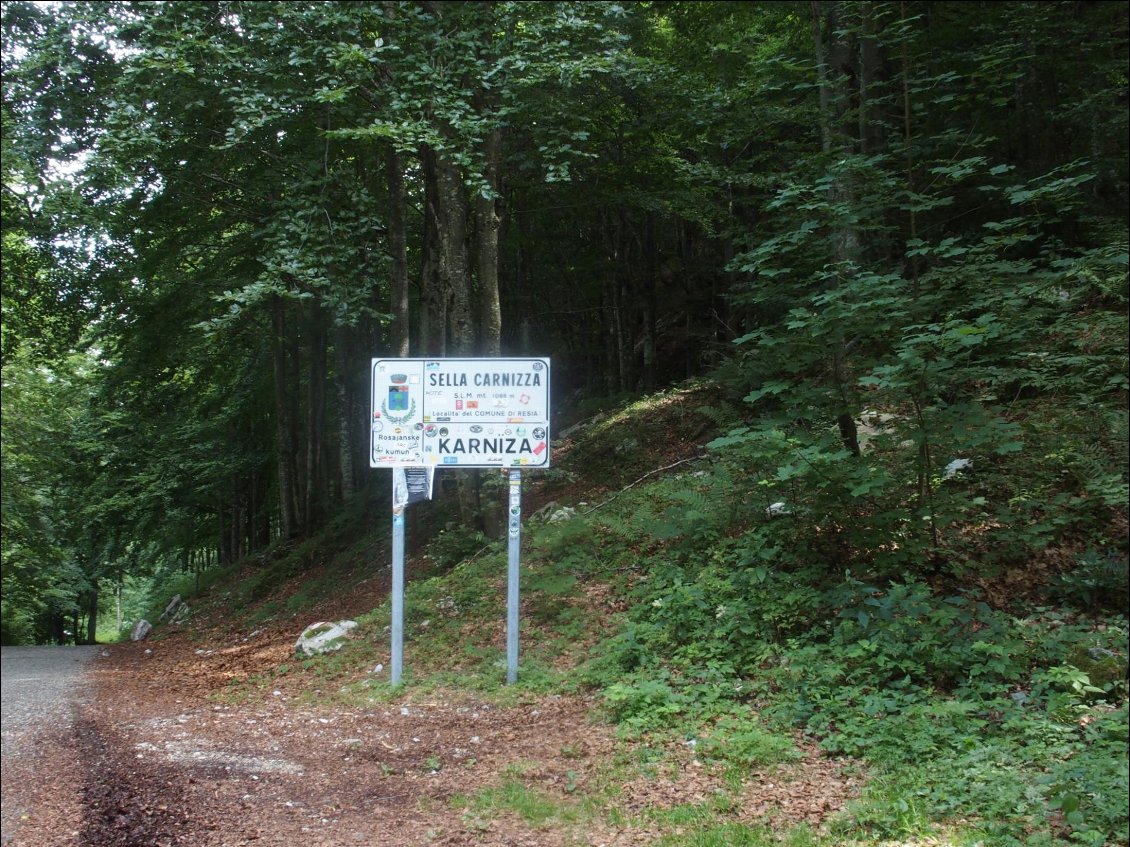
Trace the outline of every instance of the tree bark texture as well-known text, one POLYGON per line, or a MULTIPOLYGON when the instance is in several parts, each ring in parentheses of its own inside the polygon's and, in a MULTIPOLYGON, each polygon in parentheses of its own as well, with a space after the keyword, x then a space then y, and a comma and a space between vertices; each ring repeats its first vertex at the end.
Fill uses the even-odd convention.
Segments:
POLYGON ((493 197, 484 197, 481 192, 475 197, 476 252, 478 283, 480 295, 481 355, 487 357, 501 356, 501 335, 502 321, 499 286, 499 234, 500 220, 497 201, 502 138, 501 129, 495 128, 488 133, 484 148, 486 162, 485 181, 493 193, 493 197))
POLYGON ((280 295, 272 297, 272 349, 275 423, 275 440, 280 527, 280 534, 285 538, 293 538, 299 533, 297 494, 297 474, 295 466, 295 427, 293 401, 291 386, 287 336, 286 303, 280 295))
POLYGON ((410 356, 409 299, 407 260, 407 235, 406 212, 407 205, 402 162, 395 149, 390 145, 386 154, 387 181, 389 196, 388 244, 391 259, 390 292, 392 321, 390 327, 390 356, 405 359, 410 356))
POLYGON ((419 314, 418 343, 423 356, 444 356, 447 352, 447 307, 448 297, 443 276, 440 271, 441 257, 439 204, 435 154, 427 147, 421 150, 421 161, 423 166, 425 211, 422 244, 421 271, 421 300, 419 314))
POLYGON ((306 439, 305 460, 306 466, 302 531, 308 532, 321 523, 327 507, 327 479, 325 455, 325 415, 326 405, 327 359, 325 318, 319 306, 313 306, 309 315, 307 392, 305 433, 306 439))
POLYGON ((440 248, 440 276, 448 293, 448 355, 459 357, 473 356, 476 351, 476 330, 472 300, 471 269, 467 242, 469 208, 463 179, 458 166, 443 155, 436 155, 438 233, 440 248))

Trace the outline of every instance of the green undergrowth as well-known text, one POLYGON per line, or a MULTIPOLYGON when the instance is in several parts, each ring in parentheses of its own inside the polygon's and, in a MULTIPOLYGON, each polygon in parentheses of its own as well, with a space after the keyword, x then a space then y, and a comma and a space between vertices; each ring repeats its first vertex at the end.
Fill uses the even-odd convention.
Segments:
POLYGON ((587 560, 593 573, 611 579, 631 609, 619 631, 602 642, 578 672, 587 684, 600 689, 609 714, 625 732, 641 736, 673 732, 704 737, 703 755, 732 770, 789 759, 789 732, 801 730, 831 754, 858 758, 872 776, 861 799, 831 825, 836 840, 903 839, 935 833, 948 822, 962 821, 958 837, 987 844, 1121 844, 1127 841, 1127 623, 1122 613, 1087 602, 1065 604, 1056 584, 1047 586, 1056 603, 1022 602, 1005 609, 985 602, 976 589, 928 583, 920 578, 830 572, 818 563, 788 560, 777 523, 754 502, 733 498, 733 470, 720 462, 673 476, 626 497, 617 510, 571 526, 573 557, 582 556, 580 539, 592 539, 587 560))
MULTIPOLYGON (((795 732, 817 741, 828 754, 857 759, 869 775, 863 794, 821 832, 790 831, 791 843, 836 844, 947 836, 953 844, 1125 844, 1127 799, 1126 618, 1114 610, 1062 603, 1057 585, 1012 608, 989 605, 976 589, 939 586, 911 577, 881 580, 867 574, 836 573, 802 562, 784 565, 760 505, 733 498, 733 472, 722 462, 707 460, 636 487, 600 510, 556 524, 528 524, 525 530, 521 675, 517 686, 504 685, 505 555, 501 545, 429 579, 409 582, 406 598, 405 687, 396 691, 370 674, 341 686, 341 694, 355 703, 460 690, 507 705, 541 693, 598 692, 603 719, 616 723, 626 743, 671 749, 694 739, 700 760, 736 792, 751 770, 796 762, 795 732)), ((664 844, 762 844, 780 835, 697 808, 664 844)), ((367 643, 311 664, 343 671, 387 648, 388 605, 366 620, 367 643)), ((505 787, 469 803, 475 814, 510 803, 505 787)))
MULTIPOLYGON (((1103 536, 1097 515, 1078 503, 1042 527, 1014 520, 997 536, 1036 555, 1043 544, 1075 551, 1073 564, 1009 603, 988 602, 992 567, 986 580, 968 579, 975 545, 955 538, 951 570, 898 568, 904 557, 854 555, 859 570, 828 567, 829 546, 858 548, 887 531, 875 515, 827 530, 797 515, 803 504, 775 514, 776 492, 723 452, 636 486, 600 510, 559 524, 527 528, 522 680, 518 690, 598 691, 604 716, 629 740, 670 746, 694 738, 702 761, 736 787, 751 770, 796 761, 795 732, 817 741, 828 754, 859 760, 869 777, 862 795, 817 833, 792 832, 797 843, 880 843, 886 840, 945 837, 954 844, 1124 844, 1127 840, 1127 622, 1120 609, 1125 583, 1113 561, 1124 555, 1124 539, 1103 536), (606 585, 619 613, 586 602, 585 587, 606 585)), ((408 647, 412 686, 446 685, 501 691, 503 660, 500 640, 504 559, 493 553, 409 590, 408 615, 420 625, 408 647)), ((763 843, 764 831, 699 810, 662 844, 763 843)), ((808 508, 826 508, 840 482, 835 479, 810 499, 808 508)), ((971 484, 990 492, 1000 481, 987 474, 971 484)))
MULTIPOLYGON (((600 479, 605 492, 562 522, 523 522, 521 659, 518 683, 505 685, 506 548, 454 527, 433 534, 406 586, 404 684, 388 684, 389 604, 361 617, 358 635, 335 654, 293 662, 232 692, 232 699, 282 688, 300 702, 336 701, 357 706, 437 695, 514 705, 551 693, 594 695, 599 718, 616 726, 629 764, 605 763, 605 776, 559 798, 514 772, 452 801, 471 826, 486 826, 495 815, 517 815, 531 827, 570 833, 605 825, 647 829, 664 845, 771 844, 1124 845, 1128 842, 1126 544, 1117 492, 1125 474, 1116 460, 1103 466, 1080 445, 1099 427, 1119 427, 1116 414, 1059 428, 1042 419, 1005 432, 1044 460, 1053 453, 1087 465, 1077 473, 1050 472, 1003 453, 973 475, 932 479, 930 493, 945 524, 917 520, 890 480, 907 440, 884 435, 864 457, 845 457, 820 429, 808 442, 783 430, 731 430, 699 458, 670 468, 672 453, 695 456, 695 444, 655 441, 660 427, 701 434, 702 420, 724 421, 726 404, 703 406, 712 393, 693 386, 628 406, 582 428, 549 489, 566 479, 600 479), (863 778, 862 793, 817 828, 789 821, 777 829, 739 817, 741 792, 753 773, 804 767, 801 740, 849 763, 863 778), (687 750, 724 788, 699 803, 638 813, 623 807, 615 786, 636 778, 654 778, 687 750), (624 431, 643 438, 637 464, 624 463, 616 492, 607 488, 624 431), (1024 567, 1023 591, 1004 592, 1024 567)), ((348 574, 350 558, 380 542, 343 531, 328 573, 348 574)), ((572 506, 586 496, 574 485, 572 506)))

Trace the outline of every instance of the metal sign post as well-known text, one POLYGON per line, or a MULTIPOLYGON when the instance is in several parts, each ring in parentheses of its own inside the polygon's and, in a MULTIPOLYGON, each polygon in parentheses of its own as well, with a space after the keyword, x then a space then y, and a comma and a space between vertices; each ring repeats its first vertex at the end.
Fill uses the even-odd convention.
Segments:
POLYGON ((394 509, 393 518, 392 551, 391 617, 391 664, 390 677, 392 685, 400 685, 403 663, 403 616, 405 523, 404 506, 394 509))
POLYGON ((507 613, 507 684, 516 683, 517 677, 519 645, 520 572, 521 514, 521 470, 511 469, 509 473, 508 542, 507 613))

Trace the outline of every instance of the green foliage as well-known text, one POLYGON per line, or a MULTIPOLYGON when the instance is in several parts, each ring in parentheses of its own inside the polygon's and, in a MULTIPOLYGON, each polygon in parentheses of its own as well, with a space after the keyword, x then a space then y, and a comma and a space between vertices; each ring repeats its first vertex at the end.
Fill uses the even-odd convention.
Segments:
POLYGON ((724 716, 715 724, 710 733, 697 747, 697 752, 706 759, 718 761, 747 770, 754 767, 772 765, 798 759, 800 755, 791 738, 780 730, 769 730, 749 714, 724 716))
MULTIPOLYGON (((916 839, 947 820, 986 843, 1126 843, 1126 583, 1128 251, 1125 9, 1118 4, 992 4, 979 8, 826 2, 803 14, 775 4, 231 4, 68 4, 4 4, 3 640, 44 640, 77 623, 98 589, 152 576, 154 609, 214 576, 185 568, 215 549, 225 566, 254 548, 226 604, 252 621, 296 610, 331 590, 344 567, 318 583, 301 579, 330 549, 370 553, 381 544, 315 533, 356 483, 366 441, 353 365, 384 343, 394 257, 394 189, 380 163, 397 153, 410 207, 425 209, 406 234, 413 311, 426 304, 431 269, 452 270, 434 241, 481 231, 480 200, 503 222, 499 251, 507 345, 536 343, 553 356, 569 419, 606 411, 577 430, 552 481, 556 497, 587 479, 612 490, 589 515, 527 532, 527 644, 519 693, 583 684, 599 691, 610 715, 633 733, 696 735, 710 757, 731 771, 790 758, 796 729, 872 768, 869 792, 832 837, 916 839), (433 216, 436 167, 444 167, 463 206, 433 216), (710 458, 640 479, 689 452, 715 426, 710 458), (637 399, 633 392, 693 375, 723 359, 715 377, 637 399), (1003 575, 1031 577, 1014 606, 993 606, 1003 575), (283 491, 286 459, 307 490, 283 491), (1075 560, 1041 586, 1042 563, 1075 560), (299 527, 279 527, 284 505, 304 514, 299 527), (88 353, 66 359, 85 329, 88 353)), ((429 574, 410 582, 407 601, 414 682, 500 693, 501 554, 473 530, 452 526, 432 539, 429 574)), ((671 810, 689 829, 667 843, 763 843, 768 833, 715 819, 719 805, 671 810)), ((481 815, 510 809, 538 827, 556 815, 515 778, 481 799, 481 815)), ((360 646, 305 668, 326 678, 346 676, 360 646)))
MULTIPOLYGON (((1126 789, 1119 734, 1126 718, 1107 704, 1124 702, 1126 629, 1116 618, 1100 623, 1046 611, 1016 619, 968 593, 940 595, 921 581, 897 581, 878 586, 850 577, 831 581, 823 568, 787 567, 802 537, 789 527, 796 515, 750 518, 752 528, 737 534, 720 526, 709 554, 682 529, 701 520, 669 492, 687 479, 657 483, 620 507, 653 529, 660 544, 645 575, 626 588, 634 602, 626 626, 602 645, 583 671, 583 679, 601 689, 610 714, 631 733, 692 732, 706 723, 699 753, 729 769, 786 760, 796 754, 786 730, 800 726, 828 751, 869 761, 875 775, 862 801, 838 826, 850 837, 907 837, 931 831, 938 821, 960 819, 996 843, 1023 843, 1028 831, 1056 844, 1051 824, 1065 789, 1050 776, 1045 763, 1072 761, 1092 787, 1088 796, 1106 798, 1126 789), (1102 738, 1084 729, 1099 717, 1106 723, 1102 738), (758 703, 762 717, 753 719, 745 703, 758 703)), ((1117 804, 1079 800, 1087 809, 1068 822, 1078 842, 1124 839, 1117 804)), ((617 533, 601 539, 606 556, 628 538, 617 533)))
POLYGON ((457 808, 466 808, 464 818, 489 818, 504 812, 511 812, 516 814, 532 827, 543 828, 555 823, 567 823, 577 818, 577 813, 571 806, 561 803, 540 790, 526 785, 519 776, 512 775, 499 786, 483 789, 471 797, 454 796, 451 803, 457 808))
POLYGON ((613 683, 604 689, 603 696, 616 720, 635 730, 654 729, 669 725, 674 717, 686 709, 687 697, 674 689, 664 677, 665 673, 657 668, 627 676, 622 681, 613 683))
POLYGON ((1119 553, 1112 549, 1102 550, 1091 548, 1082 554, 1074 568, 1059 575, 1049 587, 1049 594, 1079 608, 1090 611, 1105 610, 1115 612, 1127 609, 1130 604, 1130 581, 1125 552, 1119 553))
POLYGON ((439 569, 446 570, 454 567, 468 557, 483 550, 489 542, 482 532, 458 523, 451 523, 434 535, 429 544, 429 554, 439 569))

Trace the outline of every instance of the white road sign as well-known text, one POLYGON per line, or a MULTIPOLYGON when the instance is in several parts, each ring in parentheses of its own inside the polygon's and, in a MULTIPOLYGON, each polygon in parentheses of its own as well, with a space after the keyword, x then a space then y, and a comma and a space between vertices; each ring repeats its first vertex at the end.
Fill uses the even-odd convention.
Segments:
POLYGON ((437 465, 448 467, 514 467, 547 468, 550 464, 550 361, 544 358, 517 359, 483 358, 475 359, 372 359, 371 467, 397 467, 437 465))

